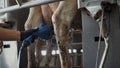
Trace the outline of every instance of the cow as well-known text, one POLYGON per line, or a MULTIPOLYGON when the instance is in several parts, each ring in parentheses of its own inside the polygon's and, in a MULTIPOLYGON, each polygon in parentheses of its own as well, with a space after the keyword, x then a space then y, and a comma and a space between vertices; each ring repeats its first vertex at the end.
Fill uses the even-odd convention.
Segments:
MULTIPOLYGON (((61 64, 61 68, 72 68, 72 66, 70 56, 68 52, 68 47, 69 43, 68 45, 69 40, 68 42, 69 36, 69 31, 70 25, 75 16, 77 12, 77 0, 66 0, 62 1, 49 4, 37 6, 30 8, 29 13, 28 19, 26 20, 25 27, 26 30, 30 29, 35 28, 42 22, 44 22, 48 25, 51 25, 52 24, 54 28, 54 33, 56 40, 57 46, 59 51, 59 55, 61 64)), ((39 45, 35 45, 37 46, 32 46, 28 47, 28 68, 33 68, 32 65, 33 65, 32 62, 34 54, 33 51, 34 49, 33 48, 35 47, 37 51, 36 52, 36 56, 38 63, 37 62, 38 66, 38 68, 40 63, 39 62, 41 61, 40 56, 39 50, 41 46, 39 45)), ((50 43, 49 41, 46 42, 50 43)))

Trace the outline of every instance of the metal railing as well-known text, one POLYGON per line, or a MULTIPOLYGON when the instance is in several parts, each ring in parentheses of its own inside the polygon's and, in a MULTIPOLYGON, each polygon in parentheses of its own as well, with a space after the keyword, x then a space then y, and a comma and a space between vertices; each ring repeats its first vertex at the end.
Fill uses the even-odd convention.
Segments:
POLYGON ((0 9, 0 14, 9 12, 21 9, 25 8, 29 8, 34 6, 46 4, 55 2, 59 1, 63 1, 61 0, 34 0, 36 1, 32 1, 18 4, 19 3, 18 1, 17 5, 10 6, 5 8, 0 9))

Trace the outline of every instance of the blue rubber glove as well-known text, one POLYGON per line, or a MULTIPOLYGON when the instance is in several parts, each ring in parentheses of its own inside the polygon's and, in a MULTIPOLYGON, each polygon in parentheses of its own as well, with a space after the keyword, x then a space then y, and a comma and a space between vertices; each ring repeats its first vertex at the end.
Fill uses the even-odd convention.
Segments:
POLYGON ((51 25, 47 25, 43 23, 41 23, 41 25, 37 28, 39 28, 38 31, 33 34, 35 36, 37 36, 41 39, 48 40, 52 38, 53 32, 53 26, 51 25))
POLYGON ((28 45, 29 45, 34 42, 34 40, 38 38, 42 39, 47 40, 51 39, 53 34, 53 26, 49 25, 46 25, 43 23, 42 22, 38 28, 38 30, 24 40, 24 42, 28 45))

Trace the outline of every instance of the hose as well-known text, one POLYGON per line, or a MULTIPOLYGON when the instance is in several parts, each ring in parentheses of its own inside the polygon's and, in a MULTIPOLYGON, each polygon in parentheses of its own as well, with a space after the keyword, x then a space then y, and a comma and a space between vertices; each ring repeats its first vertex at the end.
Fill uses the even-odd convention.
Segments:
POLYGON ((23 40, 22 45, 20 48, 18 55, 18 61, 17 68, 21 67, 20 66, 20 61, 21 57, 20 59, 22 51, 26 45, 26 42, 24 41, 23 40))

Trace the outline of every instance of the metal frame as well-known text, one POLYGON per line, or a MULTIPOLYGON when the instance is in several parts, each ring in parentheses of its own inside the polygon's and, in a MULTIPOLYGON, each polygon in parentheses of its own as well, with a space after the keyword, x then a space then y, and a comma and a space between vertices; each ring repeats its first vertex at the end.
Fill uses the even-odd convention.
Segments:
POLYGON ((32 1, 24 3, 20 5, 16 4, 18 5, 14 5, 6 8, 0 9, 0 14, 3 13, 5 13, 17 10, 25 8, 29 8, 34 6, 46 4, 55 2, 59 1, 63 1, 61 0, 35 0, 37 1, 32 1))
MULTIPOLYGON (((99 0, 91 1, 91 0, 83 2, 80 0, 78 0, 78 8, 86 7, 95 6, 100 6, 101 0, 99 0)), ((107 1, 111 3, 117 3, 120 7, 120 0, 104 0, 107 1)))

